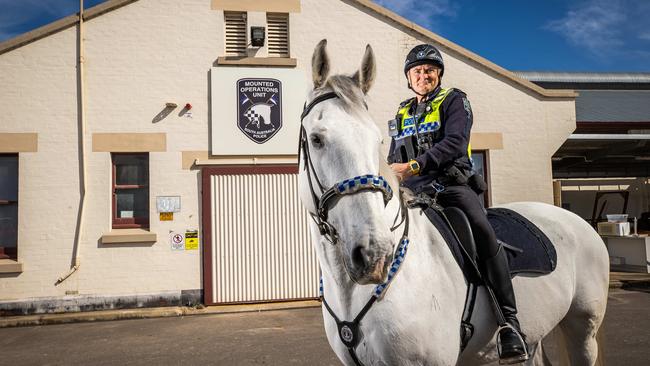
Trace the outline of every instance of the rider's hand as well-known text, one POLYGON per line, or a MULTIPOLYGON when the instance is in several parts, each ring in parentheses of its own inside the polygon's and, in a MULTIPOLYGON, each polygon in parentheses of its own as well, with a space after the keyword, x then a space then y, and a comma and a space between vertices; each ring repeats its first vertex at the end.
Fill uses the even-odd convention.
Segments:
POLYGON ((412 173, 410 167, 408 163, 395 163, 390 165, 391 168, 397 177, 400 182, 403 181, 412 176, 412 173))

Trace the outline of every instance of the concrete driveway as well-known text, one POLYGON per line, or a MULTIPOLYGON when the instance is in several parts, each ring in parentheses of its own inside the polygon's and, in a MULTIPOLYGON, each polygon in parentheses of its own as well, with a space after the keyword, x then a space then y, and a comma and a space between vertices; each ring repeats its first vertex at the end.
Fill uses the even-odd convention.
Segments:
MULTIPOLYGON (((174 317, 7 328, 0 329, 0 365, 236 365, 340 365, 330 348, 323 332, 321 310, 317 308, 305 308, 262 312, 174 317)), ((646 365, 650 357, 650 315, 650 293, 646 288, 630 289, 611 289, 609 305, 605 322, 606 365, 646 365)))

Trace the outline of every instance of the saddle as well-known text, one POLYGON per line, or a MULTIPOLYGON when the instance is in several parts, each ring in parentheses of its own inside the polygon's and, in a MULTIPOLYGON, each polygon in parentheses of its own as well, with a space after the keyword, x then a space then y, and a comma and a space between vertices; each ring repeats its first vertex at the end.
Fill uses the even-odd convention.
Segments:
MULTIPOLYGON (((496 233, 498 242, 506 249, 510 272, 512 278, 518 274, 534 274, 541 275, 550 273, 555 269, 557 262, 557 255, 554 247, 549 238, 536 226, 526 218, 514 211, 504 208, 488 208, 487 213, 488 220, 496 233)), ((437 205, 422 208, 425 214, 441 234, 450 249, 468 281, 468 287, 461 325, 461 349, 464 349, 474 333, 474 328, 470 321, 473 311, 478 287, 485 284, 480 273, 476 248, 469 221, 463 211, 455 207, 443 208, 437 205)))

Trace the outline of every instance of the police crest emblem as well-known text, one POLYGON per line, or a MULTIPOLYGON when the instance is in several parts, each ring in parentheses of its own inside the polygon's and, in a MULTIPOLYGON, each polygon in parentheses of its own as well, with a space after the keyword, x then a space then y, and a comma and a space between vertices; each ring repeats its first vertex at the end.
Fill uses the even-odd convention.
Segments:
POLYGON ((273 137, 282 127, 282 109, 281 102, 282 96, 281 83, 278 79, 246 78, 237 81, 238 106, 238 127, 247 137, 256 143, 263 144, 273 137))

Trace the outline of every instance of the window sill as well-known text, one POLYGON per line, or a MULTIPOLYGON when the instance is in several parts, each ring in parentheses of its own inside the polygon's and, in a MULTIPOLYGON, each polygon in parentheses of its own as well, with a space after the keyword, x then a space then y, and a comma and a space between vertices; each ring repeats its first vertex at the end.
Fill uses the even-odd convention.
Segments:
POLYGON ((114 229, 109 232, 102 235, 101 240, 101 244, 110 244, 133 243, 148 243, 157 241, 157 234, 149 231, 141 229, 114 229))
POLYGON ((22 273, 23 271, 23 264, 19 262, 9 259, 0 259, 0 273, 22 273))
POLYGON ((267 66, 290 67, 297 67, 297 61, 295 58, 277 57, 241 57, 227 56, 225 57, 218 57, 217 61, 217 65, 238 66, 267 66))

